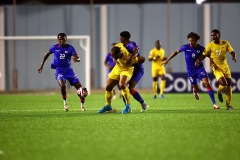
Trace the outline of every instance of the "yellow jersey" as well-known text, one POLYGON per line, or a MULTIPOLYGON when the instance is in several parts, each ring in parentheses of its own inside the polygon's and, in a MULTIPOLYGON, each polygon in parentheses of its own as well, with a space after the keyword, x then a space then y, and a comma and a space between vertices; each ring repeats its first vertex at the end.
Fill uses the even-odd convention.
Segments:
POLYGON ((217 66, 219 68, 224 72, 227 72, 225 71, 230 70, 228 65, 226 56, 227 52, 231 52, 234 51, 232 47, 228 41, 226 40, 220 40, 220 42, 219 44, 215 44, 213 41, 208 44, 203 53, 203 55, 208 56, 213 59, 213 61, 217 66))
POLYGON ((159 68, 157 67, 161 66, 161 61, 162 63, 164 56, 165 58, 165 50, 161 48, 158 50, 157 48, 153 48, 150 52, 149 57, 147 58, 159 57, 161 57, 156 60, 157 61, 152 61, 152 68, 159 68))
POLYGON ((126 65, 126 61, 128 56, 129 58, 130 54, 126 48, 124 47, 122 43, 119 43, 115 45, 115 46, 119 47, 122 53, 123 53, 123 57, 118 59, 116 62, 116 66, 120 69, 123 70, 127 70, 131 69, 130 70, 134 68, 133 65, 134 64, 138 62, 138 58, 137 57, 133 59, 132 60, 130 65, 126 65))

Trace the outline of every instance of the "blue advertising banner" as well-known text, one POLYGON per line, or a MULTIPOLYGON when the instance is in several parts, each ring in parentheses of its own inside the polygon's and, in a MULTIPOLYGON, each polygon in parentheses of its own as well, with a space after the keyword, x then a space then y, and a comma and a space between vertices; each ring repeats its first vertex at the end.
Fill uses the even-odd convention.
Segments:
MULTIPOLYGON (((170 74, 166 74, 166 87, 164 92, 192 92, 192 89, 190 81, 188 79, 187 73, 172 73, 170 74)), ((232 73, 232 91, 235 92, 240 92, 240 73, 232 73)), ((218 82, 217 81, 212 73, 209 73, 208 76, 209 76, 210 84, 215 92, 216 91, 217 91, 218 86, 218 82)), ((202 81, 199 81, 199 85, 200 91, 205 92, 207 91, 206 87, 203 85, 202 81)))

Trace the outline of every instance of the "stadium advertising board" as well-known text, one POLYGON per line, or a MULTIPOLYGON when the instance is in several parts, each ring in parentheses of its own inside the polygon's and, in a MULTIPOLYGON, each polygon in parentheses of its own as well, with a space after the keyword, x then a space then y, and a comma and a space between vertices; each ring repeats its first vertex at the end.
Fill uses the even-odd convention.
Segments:
MULTIPOLYGON (((165 92, 192 92, 191 84, 186 73, 172 73, 170 74, 166 74, 166 85, 165 92)), ((235 92, 240 92, 240 73, 232 73, 232 91, 235 92)), ((216 91, 217 91, 218 86, 218 82, 217 81, 212 73, 211 73, 209 74, 208 74, 210 82, 210 84, 215 92, 216 91)), ((199 82, 200 92, 206 92, 207 90, 206 88, 201 81, 199 82)))

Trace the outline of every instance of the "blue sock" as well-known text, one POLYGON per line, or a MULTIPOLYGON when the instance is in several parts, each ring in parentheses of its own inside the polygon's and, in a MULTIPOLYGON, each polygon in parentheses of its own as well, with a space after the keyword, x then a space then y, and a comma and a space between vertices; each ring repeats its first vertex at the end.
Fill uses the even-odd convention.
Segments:
POLYGON ((130 93, 131 93, 131 94, 134 98, 135 99, 140 103, 142 104, 144 101, 140 94, 135 90, 133 88, 130 93))
POLYGON ((208 90, 208 93, 211 99, 213 105, 214 104, 216 103, 214 96, 214 94, 213 90, 208 90))

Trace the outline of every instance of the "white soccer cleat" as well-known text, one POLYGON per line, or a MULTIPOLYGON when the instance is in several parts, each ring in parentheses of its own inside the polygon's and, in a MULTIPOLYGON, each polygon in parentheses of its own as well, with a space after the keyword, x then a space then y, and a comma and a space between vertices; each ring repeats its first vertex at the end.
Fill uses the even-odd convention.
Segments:
POLYGON ((80 108, 82 112, 83 110, 83 112, 87 111, 83 103, 80 108))
POLYGON ((149 105, 144 102, 145 103, 140 104, 142 105, 142 109, 139 111, 142 112, 146 111, 149 107, 149 105))
POLYGON ((220 107, 218 105, 214 104, 213 107, 215 109, 220 109, 220 107))
POLYGON ((69 111, 69 108, 67 104, 64 104, 64 111, 67 112, 69 111))
POLYGON ((200 98, 198 93, 194 93, 193 91, 194 96, 196 100, 199 100, 200 98))

